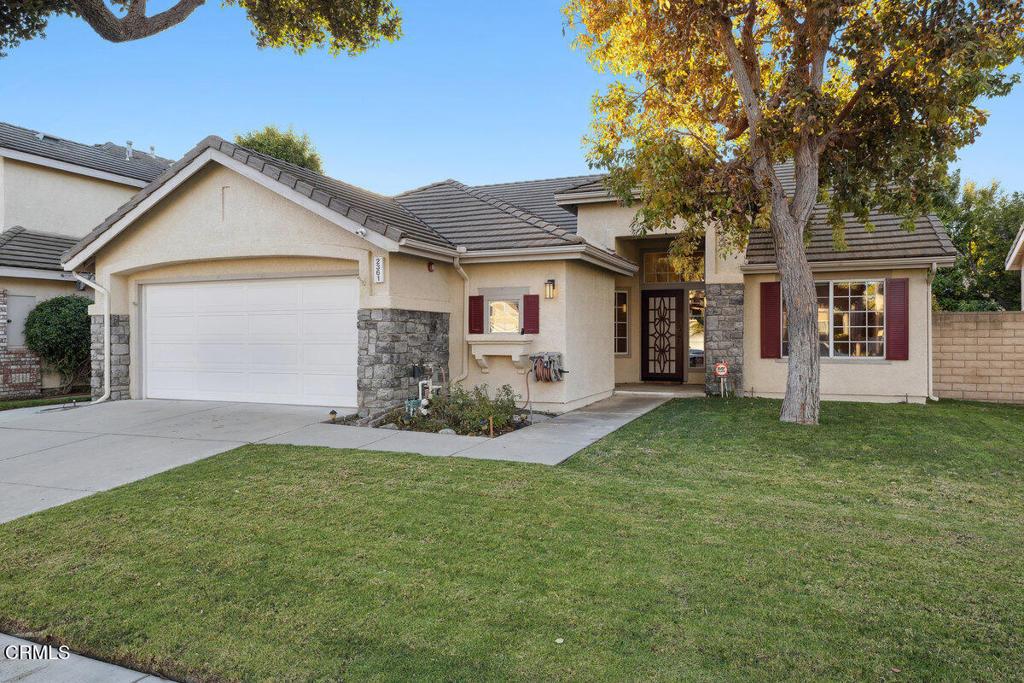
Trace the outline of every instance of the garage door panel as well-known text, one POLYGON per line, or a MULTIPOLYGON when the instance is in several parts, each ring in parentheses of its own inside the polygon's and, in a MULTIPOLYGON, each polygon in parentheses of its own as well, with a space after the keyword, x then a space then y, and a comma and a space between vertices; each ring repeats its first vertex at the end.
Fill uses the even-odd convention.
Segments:
POLYGON ((353 343, 346 344, 314 343, 307 342, 302 345, 300 362, 302 367, 307 370, 317 372, 346 372, 352 369, 347 359, 357 352, 357 345, 353 343))
POLYGON ((357 316, 353 313, 341 313, 317 312, 315 313, 306 313, 302 319, 301 333, 306 337, 329 339, 343 338, 349 330, 354 329, 357 323, 357 316))
POLYGON ((354 278, 316 278, 256 281, 232 281, 146 286, 144 297, 144 356, 146 396, 156 398, 244 401, 354 407, 356 403, 358 281, 354 278))
POLYGON ((285 339, 294 339, 299 332, 301 315, 296 312, 285 313, 255 313, 249 314, 249 333, 252 338, 263 338, 268 340, 285 339))
POLYGON ((271 366, 283 369, 299 370, 300 366, 302 345, 298 344, 269 343, 267 344, 251 344, 247 350, 248 355, 247 359, 250 364, 260 366, 271 366))
POLYGON ((195 311, 200 312, 233 312, 245 309, 246 301, 246 292, 239 288, 233 283, 207 283, 201 286, 191 287, 196 299, 195 311))
POLYGON ((162 315, 150 316, 146 321, 147 333, 155 339, 193 338, 196 328, 196 321, 194 317, 178 314, 162 315))
POLYGON ((309 282, 304 284, 301 290, 301 305, 304 310, 313 310, 317 309, 330 310, 345 310, 353 312, 358 308, 358 300, 356 282, 353 278, 340 291, 329 283, 321 282, 309 282))

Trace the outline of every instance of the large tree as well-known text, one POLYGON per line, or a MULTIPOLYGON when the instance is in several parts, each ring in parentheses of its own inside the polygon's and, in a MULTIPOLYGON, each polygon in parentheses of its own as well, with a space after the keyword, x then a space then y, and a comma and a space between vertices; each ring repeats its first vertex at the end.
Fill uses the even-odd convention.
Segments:
POLYGON ((282 130, 272 125, 268 125, 263 128, 236 135, 235 142, 242 146, 309 169, 319 173, 323 173, 321 158, 307 133, 299 133, 290 127, 286 130, 282 130))
POLYGON ((788 318, 789 362, 782 421, 817 424, 819 413, 819 361, 815 287, 803 246, 811 212, 819 200, 828 203, 836 247, 844 247, 841 214, 850 211, 866 223, 872 206, 906 217, 909 230, 913 216, 931 211, 933 196, 957 150, 974 140, 987 115, 975 105, 980 97, 1006 95, 1017 80, 1003 69, 1024 52, 1024 10, 1019 0, 570 0, 564 11, 576 42, 597 68, 625 77, 596 98, 592 161, 609 169, 611 187, 628 202, 639 191, 638 229, 664 228, 680 217, 686 220, 681 240, 693 242, 710 222, 717 225, 725 247, 739 250, 752 229, 771 230, 788 318), (790 159, 795 166, 795 190, 787 194, 775 165, 790 159))
POLYGON ((996 181, 982 187, 969 181, 961 186, 959 173, 951 175, 947 188, 937 200, 936 213, 943 221, 958 252, 957 261, 953 267, 939 272, 933 282, 933 291, 937 305, 943 310, 970 311, 1020 310, 1021 292, 1019 273, 1005 270, 1005 259, 1024 220, 1024 194, 1017 192, 1004 192, 996 181))
MULTIPOLYGON (((401 34, 401 17, 391 0, 273 0, 223 0, 222 5, 243 7, 251 23, 259 47, 291 47, 299 54, 313 47, 326 47, 333 55, 343 52, 353 55, 360 53, 384 40, 396 40, 401 34)), ((1 0, 0 5, 0 57, 24 41, 43 35, 49 21, 53 16, 66 15, 81 17, 100 37, 113 42, 126 42, 151 36, 185 21, 206 0, 180 0, 165 10, 152 14, 147 14, 147 0, 113 0, 109 4, 104 0, 1 0)))

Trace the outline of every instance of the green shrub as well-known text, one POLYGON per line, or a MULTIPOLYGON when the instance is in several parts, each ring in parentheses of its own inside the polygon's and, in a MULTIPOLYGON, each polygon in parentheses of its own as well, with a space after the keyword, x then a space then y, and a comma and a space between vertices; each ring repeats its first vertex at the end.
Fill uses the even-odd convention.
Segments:
POLYGON ((51 298, 40 303, 29 313, 25 325, 26 346, 61 375, 62 391, 67 391, 78 381, 86 377, 90 358, 90 318, 87 310, 91 301, 85 297, 70 295, 51 298))
POLYGON ((493 417, 495 435, 513 430, 517 425, 515 417, 519 412, 517 405, 520 399, 508 384, 499 387, 492 399, 486 385, 476 386, 468 391, 460 386, 453 387, 447 395, 443 394, 431 400, 429 416, 415 415, 411 417, 406 416, 403 410, 397 411, 393 421, 407 429, 436 432, 447 427, 462 435, 489 434, 489 419, 493 417))

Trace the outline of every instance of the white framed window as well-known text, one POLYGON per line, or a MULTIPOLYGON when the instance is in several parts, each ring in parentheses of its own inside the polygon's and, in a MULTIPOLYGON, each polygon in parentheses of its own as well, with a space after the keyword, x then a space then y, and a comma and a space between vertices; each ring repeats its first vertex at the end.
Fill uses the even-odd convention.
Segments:
POLYGON ((629 311, 629 294, 628 290, 615 290, 614 297, 613 329, 614 351, 615 355, 625 356, 629 354, 629 339, 628 335, 629 311))
MULTIPOLYGON (((819 348, 821 357, 838 358, 885 358, 885 279, 865 280, 831 280, 815 282, 818 310, 819 348)), ((782 302, 782 357, 788 356, 787 312, 782 302)))

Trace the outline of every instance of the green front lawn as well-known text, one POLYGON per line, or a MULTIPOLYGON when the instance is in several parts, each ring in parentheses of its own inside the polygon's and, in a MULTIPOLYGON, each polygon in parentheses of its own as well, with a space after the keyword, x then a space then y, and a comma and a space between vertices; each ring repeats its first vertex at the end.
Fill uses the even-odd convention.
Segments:
POLYGON ((30 399, 8 400, 0 401, 0 411, 22 408, 64 404, 72 401, 83 402, 88 402, 91 398, 87 395, 71 395, 69 396, 62 396, 30 399))
POLYGON ((1024 409, 951 402, 927 406, 826 404, 822 426, 812 429, 779 425, 776 401, 675 401, 612 435, 560 467, 280 446, 249 446, 0 527, 0 629, 53 638, 77 650, 174 677, 206 679, 455 679, 708 680, 733 679, 1020 679, 1024 658, 1024 409))

